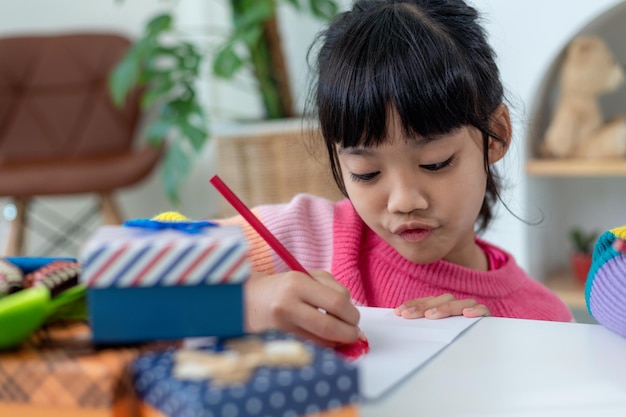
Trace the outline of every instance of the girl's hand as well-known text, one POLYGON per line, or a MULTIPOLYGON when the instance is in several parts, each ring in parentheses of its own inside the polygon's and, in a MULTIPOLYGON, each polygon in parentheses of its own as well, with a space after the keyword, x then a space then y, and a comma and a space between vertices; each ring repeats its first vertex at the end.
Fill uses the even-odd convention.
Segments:
POLYGON ((286 273, 271 275, 254 272, 244 286, 245 300, 246 331, 257 332, 273 328, 292 333, 313 341, 323 346, 334 347, 341 344, 352 343, 359 337, 358 325, 360 314, 351 302, 349 291, 340 284, 329 274, 323 271, 311 271, 312 278, 300 272, 291 271, 286 273))
POLYGON ((427 297, 410 300, 405 302, 394 310, 396 315, 408 319, 422 318, 423 317, 430 319, 438 319, 453 316, 464 316, 470 318, 488 316, 492 315, 484 304, 478 304, 474 299, 469 299, 457 300, 452 294, 444 294, 436 297, 427 297))

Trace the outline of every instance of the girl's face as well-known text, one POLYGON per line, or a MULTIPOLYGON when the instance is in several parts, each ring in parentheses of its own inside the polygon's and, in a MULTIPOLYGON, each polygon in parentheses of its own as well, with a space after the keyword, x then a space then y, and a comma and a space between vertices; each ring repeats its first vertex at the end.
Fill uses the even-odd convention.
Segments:
MULTIPOLYGON (((485 196, 487 176, 483 160, 482 133, 473 127, 466 126, 431 141, 418 140, 405 137, 397 117, 392 117, 388 129, 388 141, 381 146, 370 148, 338 148, 340 165, 346 189, 355 209, 366 224, 405 258, 418 264, 427 264, 441 259, 474 269, 487 270, 486 257, 474 241, 474 226, 485 196)), ((488 156, 491 163, 500 158, 506 150, 492 139, 488 156)))

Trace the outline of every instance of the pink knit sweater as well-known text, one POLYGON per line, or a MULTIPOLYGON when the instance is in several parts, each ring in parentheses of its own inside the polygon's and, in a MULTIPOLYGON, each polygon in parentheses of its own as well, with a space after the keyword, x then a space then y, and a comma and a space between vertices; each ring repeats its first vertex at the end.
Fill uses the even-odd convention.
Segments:
MULTIPOLYGON (((499 269, 487 271, 477 271, 441 260, 430 264, 415 264, 405 259, 364 224, 347 199, 337 203, 309 195, 298 195, 289 204, 259 206, 252 210, 307 270, 327 270, 349 290, 355 303, 362 305, 393 308, 410 299, 450 293, 458 299, 472 298, 486 306, 494 316, 557 321, 572 321, 572 316, 566 305, 543 285, 529 277, 516 263, 511 255, 477 238, 477 243, 486 250, 498 252, 506 260, 499 269)), ((255 270, 268 273, 284 272, 289 269, 242 217, 235 217, 221 222, 241 225, 251 245, 251 260, 255 270)))

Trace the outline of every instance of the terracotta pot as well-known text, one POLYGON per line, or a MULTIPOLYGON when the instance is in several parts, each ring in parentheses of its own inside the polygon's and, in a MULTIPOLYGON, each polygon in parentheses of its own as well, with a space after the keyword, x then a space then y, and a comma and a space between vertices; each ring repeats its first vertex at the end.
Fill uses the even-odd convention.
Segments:
POLYGON ((577 252, 572 254, 570 258, 572 271, 577 281, 583 284, 585 284, 591 265, 592 261, 592 253, 581 253, 577 252))

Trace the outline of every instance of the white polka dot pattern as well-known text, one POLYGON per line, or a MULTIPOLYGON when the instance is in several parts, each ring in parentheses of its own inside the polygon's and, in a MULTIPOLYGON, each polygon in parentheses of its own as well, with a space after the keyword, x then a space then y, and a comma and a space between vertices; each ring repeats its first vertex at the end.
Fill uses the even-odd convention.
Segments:
MULTIPOLYGON (((177 380, 172 375, 174 351, 144 354, 133 362, 132 369, 135 388, 140 398, 146 403, 169 417, 296 417, 314 414, 358 402, 359 398, 357 369, 355 365, 342 359, 332 350, 321 348, 311 343, 305 342, 308 349, 314 353, 313 364, 299 368, 293 367, 258 368, 247 383, 224 387, 213 386, 210 380, 177 380)), ((260 335, 264 341, 290 339, 294 336, 278 332, 268 332, 260 335)), ((210 350, 223 350, 223 342, 206 348, 210 350)))

